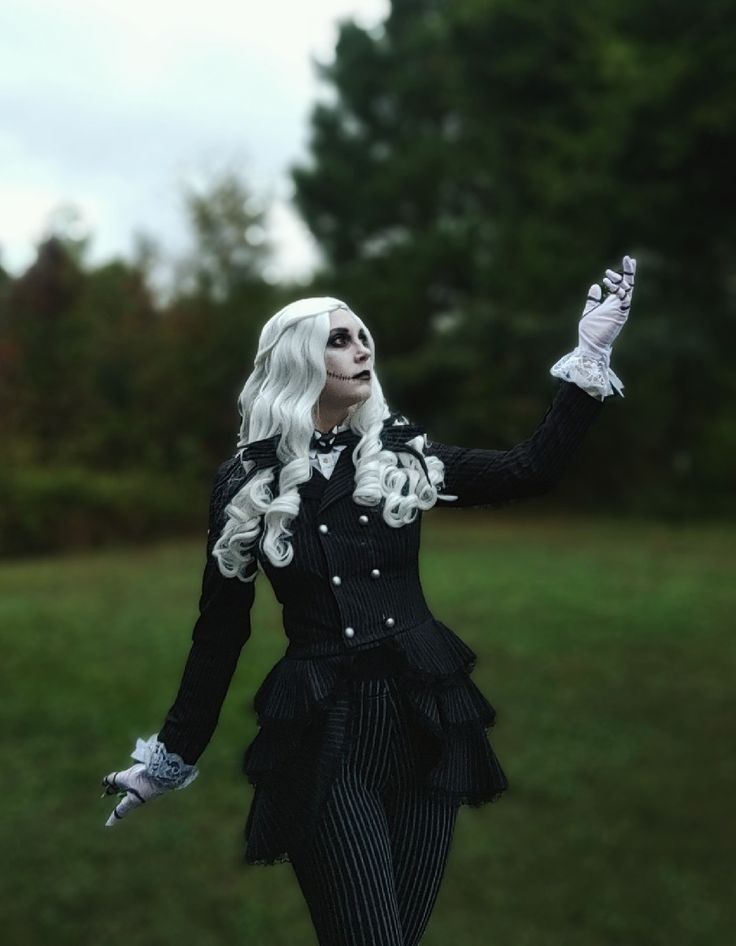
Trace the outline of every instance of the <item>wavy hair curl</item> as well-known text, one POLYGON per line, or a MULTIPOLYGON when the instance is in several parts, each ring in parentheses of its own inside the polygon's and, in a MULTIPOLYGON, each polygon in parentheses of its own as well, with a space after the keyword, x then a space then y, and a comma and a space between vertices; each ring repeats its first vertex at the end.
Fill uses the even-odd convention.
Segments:
MULTIPOLYGON (((290 525, 300 512, 301 498, 297 488, 311 477, 309 446, 315 426, 315 409, 326 381, 325 352, 330 329, 330 313, 338 308, 353 312, 343 301, 328 296, 300 299, 279 310, 262 328, 253 370, 239 395, 238 408, 242 420, 237 445, 247 480, 226 506, 226 521, 213 549, 221 574, 251 582, 257 575, 257 547, 275 568, 289 566, 294 554, 290 525), (281 465, 276 496, 273 490, 276 467, 261 469, 250 476, 255 464, 242 456, 245 445, 273 436, 280 433, 276 454, 281 465)), ((425 456, 429 480, 417 458, 408 452, 384 450, 380 437, 383 423, 391 414, 374 369, 369 398, 348 410, 347 424, 360 438, 352 453, 355 470, 353 501, 363 506, 382 506, 382 517, 389 526, 397 528, 411 523, 420 511, 434 506, 444 479, 444 464, 435 456, 425 456)), ((406 443, 424 455, 426 437, 421 434, 406 443)), ((367 326, 356 316, 364 329, 375 367, 375 344, 367 326)))

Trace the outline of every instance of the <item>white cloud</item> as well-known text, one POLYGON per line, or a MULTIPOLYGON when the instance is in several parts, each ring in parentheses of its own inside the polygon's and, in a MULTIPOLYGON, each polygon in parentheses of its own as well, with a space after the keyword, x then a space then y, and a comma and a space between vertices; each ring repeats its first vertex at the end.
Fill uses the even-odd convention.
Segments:
POLYGON ((92 255, 95 260, 130 251, 133 231, 144 230, 158 238, 169 252, 182 248, 179 180, 237 160, 256 190, 279 195, 270 219, 280 248, 276 271, 283 274, 304 272, 316 258, 313 243, 285 200, 287 167, 304 153, 309 109, 320 91, 310 60, 331 58, 338 17, 352 16, 367 26, 378 22, 387 14, 388 0, 316 0, 304 5, 285 0, 257 3, 214 0, 190 9, 172 0, 27 0, 22 4, 0 6, 0 244, 3 264, 15 272, 30 262, 48 214, 61 203, 78 205, 94 236, 92 255))

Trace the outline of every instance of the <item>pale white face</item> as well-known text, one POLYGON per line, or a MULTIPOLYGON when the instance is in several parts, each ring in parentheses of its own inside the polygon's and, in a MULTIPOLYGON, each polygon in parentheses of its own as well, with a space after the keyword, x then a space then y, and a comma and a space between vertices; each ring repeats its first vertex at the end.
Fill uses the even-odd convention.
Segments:
POLYGON ((373 365, 366 332, 360 320, 352 313, 343 309, 336 309, 330 315, 330 330, 325 352, 325 362, 327 377, 320 399, 320 408, 332 411, 346 410, 353 405, 364 402, 370 395, 373 365), (355 377, 362 373, 364 377, 355 377))

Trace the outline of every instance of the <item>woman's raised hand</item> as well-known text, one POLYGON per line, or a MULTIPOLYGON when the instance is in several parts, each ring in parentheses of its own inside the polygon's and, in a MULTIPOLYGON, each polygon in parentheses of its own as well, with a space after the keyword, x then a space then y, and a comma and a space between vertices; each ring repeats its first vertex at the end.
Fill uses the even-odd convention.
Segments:
POLYGON ((624 255, 623 262, 623 274, 607 268, 606 275, 602 281, 609 294, 603 300, 601 286, 595 283, 590 287, 581 319, 579 323, 579 346, 585 352, 605 361, 609 366, 612 345, 628 318, 635 281, 636 259, 624 255))

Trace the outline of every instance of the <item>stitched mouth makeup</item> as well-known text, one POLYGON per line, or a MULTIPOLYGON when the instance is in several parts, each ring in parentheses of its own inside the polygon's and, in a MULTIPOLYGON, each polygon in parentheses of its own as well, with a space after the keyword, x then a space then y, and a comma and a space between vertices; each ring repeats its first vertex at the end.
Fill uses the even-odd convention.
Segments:
POLYGON ((346 381, 368 381, 371 377, 371 372, 368 370, 364 370, 353 376, 349 376, 332 372, 328 370, 327 375, 333 378, 346 381))

